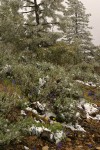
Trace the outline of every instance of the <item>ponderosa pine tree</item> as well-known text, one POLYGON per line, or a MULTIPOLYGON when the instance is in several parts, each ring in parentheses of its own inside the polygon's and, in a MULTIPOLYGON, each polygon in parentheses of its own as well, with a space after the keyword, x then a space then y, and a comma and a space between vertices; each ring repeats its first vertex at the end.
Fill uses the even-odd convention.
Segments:
POLYGON ((19 1, 15 0, 0 0, 0 40, 1 42, 14 44, 16 48, 23 49, 22 46, 24 42, 24 38, 25 36, 24 31, 25 33, 24 27, 23 29, 24 18, 21 12, 20 13, 20 9, 22 9, 22 1, 20 0, 19 1))
POLYGON ((94 45, 92 44, 91 40, 92 40, 90 31, 88 30, 90 29, 89 24, 89 18, 90 14, 86 14, 85 12, 85 8, 82 2, 78 0, 67 0, 67 6, 68 6, 66 11, 65 14, 67 21, 66 34, 65 38, 66 36, 66 42, 69 44, 74 44, 81 48, 83 50, 90 50, 90 47, 94 45))
POLYGON ((24 9, 23 13, 25 14, 27 19, 26 20, 25 24, 27 32, 26 31, 27 36, 27 40, 28 40, 31 46, 32 46, 32 43, 38 45, 44 46, 46 45, 50 45, 54 43, 59 36, 60 33, 52 31, 53 27, 57 27, 56 28, 60 26, 60 18, 62 18, 63 17, 61 13, 65 8, 62 3, 65 0, 40 0, 42 1, 34 0, 24 0, 24 9))

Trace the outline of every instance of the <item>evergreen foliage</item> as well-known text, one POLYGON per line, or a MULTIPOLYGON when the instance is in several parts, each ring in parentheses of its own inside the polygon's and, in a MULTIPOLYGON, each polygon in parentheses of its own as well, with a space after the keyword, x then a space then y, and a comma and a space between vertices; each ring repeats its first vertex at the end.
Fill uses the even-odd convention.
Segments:
POLYGON ((83 50, 83 51, 87 50, 91 50, 92 44, 91 40, 92 40, 90 31, 88 30, 90 29, 89 24, 89 18, 90 14, 86 14, 85 9, 85 8, 82 2, 78 0, 69 0, 66 2, 68 7, 67 8, 66 12, 65 13, 66 18, 68 22, 66 29, 66 41, 68 44, 72 44, 76 45, 76 47, 83 50))
POLYGON ((100 48, 95 46, 92 42, 91 37, 89 30, 89 19, 88 21, 90 15, 85 13, 85 8, 82 3, 78 0, 67 0, 67 7, 65 8, 64 4, 64 0, 41 0, 40 2, 37 0, 0 0, 0 146, 8 144, 14 141, 18 141, 29 134, 29 128, 34 124, 39 127, 43 126, 49 129, 54 132, 63 128, 61 123, 71 123, 75 125, 77 119, 75 114, 77 113, 77 105, 83 96, 83 90, 78 82, 76 82, 80 80, 81 84, 82 83, 94 82, 99 88, 100 74, 100 48), (40 121, 38 124, 35 119, 37 118, 41 120, 40 114, 35 116, 30 113, 26 111, 28 115, 22 114, 20 112, 25 110, 32 105, 37 101, 41 103, 41 105, 45 103, 48 111, 56 114, 55 120, 56 122, 54 126, 45 123, 40 121), (59 41, 64 35, 65 37, 65 41, 59 41))

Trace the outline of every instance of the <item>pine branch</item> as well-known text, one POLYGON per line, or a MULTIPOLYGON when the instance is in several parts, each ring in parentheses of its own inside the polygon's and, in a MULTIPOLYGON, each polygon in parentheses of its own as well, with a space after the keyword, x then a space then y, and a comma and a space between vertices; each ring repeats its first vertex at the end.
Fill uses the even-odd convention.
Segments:
POLYGON ((36 7, 32 5, 28 5, 30 6, 22 6, 25 7, 36 7))
MULTIPOLYGON (((28 5, 22 7, 35 7, 35 5, 29 5, 27 6, 28 5)), ((40 4, 36 4, 39 6, 43 5, 45 3, 38 3, 40 4)))
MULTIPOLYGON (((51 25, 55 24, 53 25, 59 24, 59 22, 51 23, 47 23, 49 22, 40 24, 39 25, 43 25, 43 26, 46 25, 51 25)), ((30 26, 39 26, 37 25, 39 24, 30 24, 26 23, 23 25, 30 26)))
POLYGON ((34 12, 36 10, 29 10, 31 11, 22 12, 23 14, 26 13, 34 12))
POLYGON ((30 0, 23 0, 29 3, 33 4, 35 3, 30 0))

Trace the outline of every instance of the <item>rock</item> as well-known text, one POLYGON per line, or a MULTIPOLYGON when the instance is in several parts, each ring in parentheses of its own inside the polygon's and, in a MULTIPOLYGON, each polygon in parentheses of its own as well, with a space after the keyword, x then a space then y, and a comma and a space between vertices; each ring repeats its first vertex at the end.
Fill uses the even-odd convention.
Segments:
POLYGON ((41 133, 40 137, 45 140, 53 142, 51 141, 54 141, 54 137, 51 138, 51 132, 49 131, 45 131, 45 130, 41 133))
POLYGON ((3 71, 7 77, 12 75, 12 66, 7 64, 6 65, 3 69, 3 71))
POLYGON ((57 122, 63 123, 63 121, 64 123, 66 119, 64 115, 62 114, 60 114, 58 113, 56 118, 57 122))
POLYGON ((68 142, 71 142, 71 139, 70 138, 66 138, 67 143, 68 142))
POLYGON ((26 146, 24 146, 24 148, 25 150, 29 150, 30 149, 26 146))
POLYGON ((83 147, 82 145, 80 145, 76 147, 80 148, 84 148, 83 147))
POLYGON ((100 147, 96 147, 96 150, 100 150, 100 147))
POLYGON ((33 108, 41 115, 45 114, 45 106, 38 101, 31 104, 32 109, 33 108))
POLYGON ((44 146, 43 148, 42 146, 42 150, 48 150, 50 148, 48 146, 44 146))

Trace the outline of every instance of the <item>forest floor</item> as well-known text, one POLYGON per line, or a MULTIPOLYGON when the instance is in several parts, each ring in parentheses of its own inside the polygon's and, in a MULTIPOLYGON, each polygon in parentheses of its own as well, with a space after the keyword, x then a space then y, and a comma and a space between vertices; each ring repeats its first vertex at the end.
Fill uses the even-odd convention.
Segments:
MULTIPOLYGON (((88 119, 84 117, 83 117, 81 121, 79 123, 84 129, 87 132, 73 131, 70 129, 69 128, 66 132, 66 138, 60 142, 58 143, 60 144, 51 143, 46 140, 41 138, 42 137, 32 136, 32 135, 24 137, 20 142, 17 142, 15 141, 11 143, 6 147, 2 150, 100 150, 100 121, 98 120, 94 120, 90 118, 88 119)), ((85 87, 84 90, 84 97, 93 103, 96 104, 99 109, 98 115, 99 113, 100 115, 100 94, 99 97, 94 99, 94 97, 93 96, 89 96, 88 93, 90 91, 90 87, 85 87)), ((3 89, 3 85, 1 83, 0 85, 0 91, 4 90, 3 89)), ((92 88, 92 91, 97 92, 96 89, 97 88, 92 88)), ((17 113, 14 114, 18 114, 18 110, 12 110, 17 113)), ((95 115, 92 117, 95 117, 96 113, 92 114, 95 115)), ((10 114, 9 115, 10 117, 10 114)), ((15 116, 16 118, 16 115, 15 116)), ((12 116, 11 117, 12 119, 12 116)))

